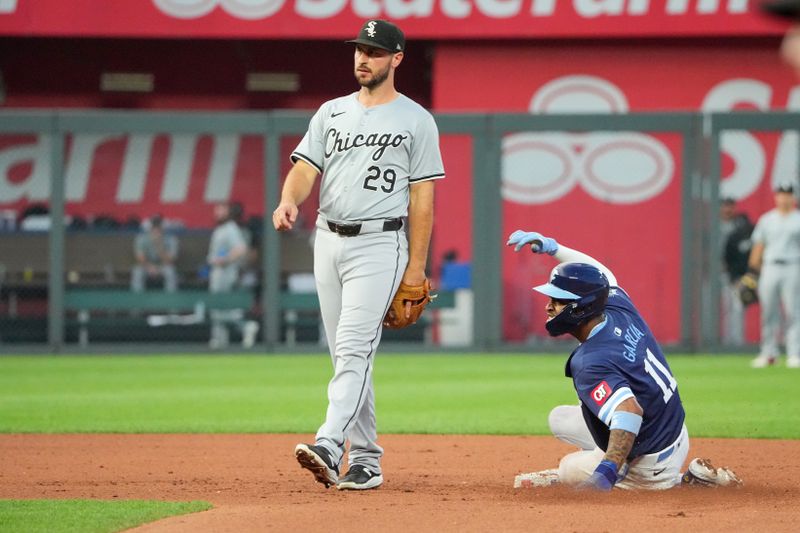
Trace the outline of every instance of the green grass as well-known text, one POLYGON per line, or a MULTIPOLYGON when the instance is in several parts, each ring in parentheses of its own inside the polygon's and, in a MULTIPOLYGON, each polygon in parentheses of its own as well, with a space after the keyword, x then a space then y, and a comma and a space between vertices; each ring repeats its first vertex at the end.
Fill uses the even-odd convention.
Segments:
MULTIPOLYGON (((328 356, 108 356, 0 357, 0 432, 70 432, 197 433, 276 432, 314 433, 323 419, 326 403, 326 386, 332 371, 328 356)), ((387 355, 378 355, 375 370, 379 431, 383 433, 547 434, 547 414, 554 405, 577 402, 570 380, 562 376, 565 356, 493 355, 387 355)), ((780 367, 755 370, 749 368, 749 358, 741 356, 673 356, 669 357, 687 412, 687 424, 693 436, 800 439, 800 395, 796 394, 800 372, 780 367)))
POLYGON ((207 510, 211 508, 210 504, 198 501, 188 502, 173 502, 132 500, 110 501, 86 500, 0 500, 0 532, 53 533, 79 532, 84 533, 99 533, 119 531, 166 517, 207 510))
MULTIPOLYGON (((325 415, 326 385, 333 371, 328 356, 114 356, 0 357, 0 433, 110 432, 175 433, 182 432, 283 432, 314 433, 325 415)), ((563 376, 565 356, 491 355, 378 355, 375 376, 379 429, 382 433, 548 434, 547 414, 554 405, 577 402, 570 380, 563 376)), ((687 423, 692 436, 800 439, 800 395, 796 394, 800 373, 783 367, 750 370, 749 358, 740 356, 673 356, 669 358, 687 413, 687 423)), ((210 505, 203 502, 56 500, 0 500, 0 532, 95 532, 118 531, 159 518, 209 509, 210 505)))

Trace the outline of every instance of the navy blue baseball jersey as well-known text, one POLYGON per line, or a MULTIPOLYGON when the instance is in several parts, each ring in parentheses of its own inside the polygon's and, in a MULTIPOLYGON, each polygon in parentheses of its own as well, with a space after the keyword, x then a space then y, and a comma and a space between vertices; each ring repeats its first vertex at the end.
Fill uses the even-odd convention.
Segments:
POLYGON ((621 288, 611 287, 605 311, 606 321, 595 329, 590 337, 573 351, 566 365, 566 375, 573 378, 574 386, 582 404, 582 414, 596 443, 603 451, 607 450, 612 415, 621 402, 634 396, 644 412, 642 425, 628 459, 662 451, 677 439, 683 427, 685 414, 679 395, 676 381, 654 336, 626 293, 621 288))

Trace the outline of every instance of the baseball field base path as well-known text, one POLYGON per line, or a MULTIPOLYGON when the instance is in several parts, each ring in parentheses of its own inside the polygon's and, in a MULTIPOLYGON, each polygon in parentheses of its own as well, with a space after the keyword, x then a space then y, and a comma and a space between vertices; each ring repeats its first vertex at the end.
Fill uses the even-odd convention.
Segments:
POLYGON ((731 466, 746 482, 741 489, 686 487, 659 493, 578 493, 563 487, 512 489, 515 474, 556 466, 558 458, 571 448, 549 437, 386 435, 379 440, 385 449, 384 470, 386 481, 380 489, 360 492, 326 489, 296 463, 292 449, 298 442, 310 442, 311 435, 0 435, 0 498, 91 498, 104 499, 205 500, 215 505, 211 511, 165 519, 136 529, 143 532, 341 531, 351 533, 357 523, 359 531, 689 531, 715 532, 752 531, 754 527, 771 533, 797 531, 800 515, 797 504, 800 499, 800 441, 693 439, 689 456, 711 457, 716 464, 731 466))

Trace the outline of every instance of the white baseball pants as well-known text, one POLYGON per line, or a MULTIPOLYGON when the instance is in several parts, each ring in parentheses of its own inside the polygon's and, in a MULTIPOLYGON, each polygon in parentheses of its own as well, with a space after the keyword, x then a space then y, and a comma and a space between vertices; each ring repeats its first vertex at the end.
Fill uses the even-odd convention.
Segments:
MULTIPOLYGON (((551 411, 548 420, 552 433, 561 441, 582 448, 561 458, 559 466, 559 482, 569 485, 576 485, 589 478, 605 455, 604 451, 596 446, 583 418, 580 405, 558 406, 551 411)), ((622 481, 618 482, 615 486, 622 489, 664 490, 680 485, 683 465, 689 452, 689 439, 686 425, 674 443, 659 452, 638 457, 629 463, 628 473, 622 481)))

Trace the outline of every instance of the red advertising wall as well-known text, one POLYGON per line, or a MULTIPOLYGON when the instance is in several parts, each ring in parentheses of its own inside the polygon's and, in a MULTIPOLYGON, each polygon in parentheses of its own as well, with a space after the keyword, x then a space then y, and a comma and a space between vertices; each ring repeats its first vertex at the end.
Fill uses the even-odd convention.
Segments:
MULTIPOLYGON (((332 74, 339 54, 321 50, 328 44, 351 37, 364 19, 382 17, 400 22, 412 44, 398 76, 401 91, 424 94, 431 82, 434 111, 499 111, 540 113, 669 110, 800 109, 800 90, 777 57, 778 38, 786 25, 760 16, 751 0, 121 0, 113 2, 45 0, 0 0, 0 59, 7 107, 60 106, 214 109, 315 107, 324 99, 342 94, 349 77, 332 74), (103 95, 98 89, 99 73, 116 70, 152 72, 156 77, 156 90, 150 95, 103 95), (291 95, 247 95, 242 88, 247 71, 299 71, 302 91, 291 95), (436 40, 432 74, 424 61, 410 61, 426 52, 413 47, 423 39, 436 40), (263 47, 236 41, 260 40, 263 47)), ((613 135, 562 132, 550 134, 519 133, 506 137, 503 148, 504 235, 499 236, 497 252, 504 256, 505 337, 521 341, 529 331, 542 335, 542 301, 530 296, 529 286, 545 278, 553 262, 504 249, 503 237, 518 227, 545 231, 609 264, 664 342, 679 340, 681 164, 679 139, 675 135, 622 133, 613 135)), ((249 213, 261 213, 263 150, 257 137, 210 135, 72 135, 66 153, 67 213, 75 215, 110 213, 120 217, 161 212, 195 226, 208 226, 211 203, 229 199, 243 200, 249 213)), ((799 151, 796 135, 737 133, 725 136, 723 194, 737 198, 753 219, 771 206, 770 184, 796 171, 799 151)), ((448 178, 437 185, 437 222, 432 253, 437 264, 446 251, 455 250, 461 259, 471 260, 471 148, 464 137, 447 136, 441 140, 448 178)), ((20 210, 49 198, 47 137, 0 135, 0 209, 20 210)))
POLYGON ((0 0, 0 35, 56 36, 199 37, 228 38, 337 38, 350 36, 364 19, 385 18, 400 22, 412 38, 557 38, 570 37, 760 35, 780 33, 784 25, 759 15, 753 1, 745 0, 191 0, 120 0, 101 2, 93 0, 0 0))
MULTIPOLYGON (((506 313, 504 320, 506 338, 520 340, 530 331, 543 333, 544 300, 530 295, 530 286, 544 281, 554 261, 504 250, 502 239, 516 229, 536 230, 552 235, 568 245, 585 251, 610 266, 663 342, 678 341, 680 331, 681 189, 682 185, 680 143, 676 135, 620 133, 614 134, 561 132, 540 134, 518 133, 504 138, 502 179, 504 206, 503 236, 498 236, 497 253, 503 254, 506 313)), ((703 42, 634 43, 444 45, 438 46, 434 71, 433 103, 438 111, 474 110, 543 113, 687 110, 720 111, 735 109, 800 109, 800 87, 778 59, 777 43, 731 41, 722 47, 703 42)), ((797 138, 793 133, 760 135, 738 132, 725 135, 722 145, 725 152, 722 194, 734 197, 753 219, 771 207, 771 184, 794 176, 798 152, 797 138)), ((469 173, 463 157, 446 152, 447 179, 437 189, 437 221, 465 220, 464 209, 471 204, 468 187, 469 173)), ((471 257, 470 232, 437 232, 435 255, 454 248, 464 258, 471 257)))

